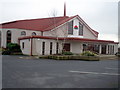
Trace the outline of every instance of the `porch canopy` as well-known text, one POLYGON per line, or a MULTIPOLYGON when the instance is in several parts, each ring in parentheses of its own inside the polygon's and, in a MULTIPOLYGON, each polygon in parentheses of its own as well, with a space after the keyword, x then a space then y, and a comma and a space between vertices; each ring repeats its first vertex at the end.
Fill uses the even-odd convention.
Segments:
POLYGON ((47 39, 51 39, 58 40, 56 39, 61 40, 68 40, 77 41, 86 42, 90 42, 103 43, 109 43, 114 44, 118 44, 120 43, 109 40, 104 40, 92 39, 84 38, 70 37, 55 37, 41 36, 27 36, 18 38, 19 40, 28 39, 36 38, 47 39))

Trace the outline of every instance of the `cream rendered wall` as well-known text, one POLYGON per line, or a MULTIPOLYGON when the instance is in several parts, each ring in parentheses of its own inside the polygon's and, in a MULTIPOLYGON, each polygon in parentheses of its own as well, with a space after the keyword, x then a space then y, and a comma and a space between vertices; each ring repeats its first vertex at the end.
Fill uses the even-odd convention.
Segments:
POLYGON ((68 35, 68 37, 72 37, 85 38, 93 39, 97 39, 98 38, 94 36, 93 33, 89 32, 91 31, 87 29, 89 28, 85 28, 87 27, 83 24, 84 25, 83 28, 83 36, 79 35, 79 21, 82 25, 82 23, 77 19, 79 18, 74 18, 73 21, 73 35, 68 35), (75 27, 77 24, 78 28, 78 29, 74 29, 74 25, 75 27))
MULTIPOLYGON (((51 39, 33 39, 34 44, 33 44, 34 46, 33 46, 33 55, 42 55, 42 42, 45 42, 45 55, 50 55, 50 42, 52 42, 52 54, 56 54, 56 40, 51 40, 51 39)), ((61 47, 61 46, 58 46, 61 47)), ((62 45, 60 44, 60 45, 62 45)))
MULTIPOLYGON (((112 47, 113 45, 114 47, 114 55, 117 51, 118 53, 118 44, 108 44, 107 47, 108 45, 112 47)), ((108 51, 108 46, 107 48, 107 53, 108 51)))
MULTIPOLYGON (((68 37, 74 37, 83 38, 83 36, 79 35, 79 24, 80 21, 76 18, 74 18, 73 21, 73 35, 68 35, 68 37), (74 29, 74 25, 75 27, 77 24, 78 28, 78 29, 74 29)), ((71 20, 70 19, 70 21, 71 21, 71 20)))
POLYGON ((93 39, 97 39, 97 37, 96 37, 91 33, 93 32, 90 32, 84 25, 83 30, 83 38, 93 39))
POLYGON ((67 37, 68 33, 67 35, 67 28, 68 28, 67 24, 63 24, 65 25, 62 25, 54 30, 47 31, 43 32, 43 36, 48 36, 57 37, 55 36, 62 37, 67 37))
POLYGON ((1 29, 0 28, 1 34, 1 47, 6 47, 6 35, 5 31, 4 31, 1 29))
POLYGON ((32 54, 31 53, 31 40, 29 39, 23 39, 25 40, 20 40, 20 43, 21 49, 23 53, 23 54, 28 55, 32 54), (24 49, 22 48, 22 44, 24 41, 24 49))
POLYGON ((118 53, 118 44, 114 44, 114 55, 117 51, 118 53))
MULTIPOLYGON (((87 29, 89 28, 86 28, 86 26, 83 26, 83 36, 79 35, 79 28, 77 29, 74 29, 74 26, 77 25, 79 27, 79 22, 81 22, 77 19, 79 18, 74 18, 73 21, 73 35, 68 35, 68 27, 67 23, 58 27, 56 30, 46 31, 43 33, 43 36, 48 36, 57 37, 55 36, 62 37, 72 37, 85 38, 93 39, 97 39, 98 38, 94 36, 93 33, 89 32, 91 31, 87 29)), ((72 21, 71 19, 69 22, 72 21)))
POLYGON ((79 54, 82 53, 83 49, 82 43, 78 42, 73 42, 69 43, 71 44, 71 50, 69 50, 73 53, 79 54))
POLYGON ((0 29, 2 36, 2 41, 1 46, 5 48, 6 48, 6 34, 8 30, 10 30, 12 32, 12 36, 10 37, 12 37, 11 42, 14 43, 18 43, 18 39, 19 37, 23 37, 21 34, 22 31, 25 31, 26 32, 26 36, 31 36, 32 34, 32 32, 36 32, 37 35, 41 35, 41 32, 39 31, 34 31, 21 29, 4 29, 0 29))

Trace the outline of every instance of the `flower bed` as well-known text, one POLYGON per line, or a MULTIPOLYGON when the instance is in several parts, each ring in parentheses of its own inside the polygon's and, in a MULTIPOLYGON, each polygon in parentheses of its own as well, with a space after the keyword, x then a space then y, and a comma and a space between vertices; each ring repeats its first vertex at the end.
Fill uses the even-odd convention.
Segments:
POLYGON ((87 56, 73 55, 48 55, 46 56, 40 56, 39 58, 45 59, 49 59, 60 60, 80 60, 93 61, 99 61, 99 57, 97 56, 87 56))

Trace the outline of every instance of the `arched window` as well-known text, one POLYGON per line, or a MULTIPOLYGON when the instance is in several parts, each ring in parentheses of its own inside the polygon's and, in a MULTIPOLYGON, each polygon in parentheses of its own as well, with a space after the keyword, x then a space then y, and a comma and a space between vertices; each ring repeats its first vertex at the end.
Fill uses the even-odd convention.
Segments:
POLYGON ((35 36, 37 34, 34 32, 33 31, 32 36, 35 36))
POLYGON ((25 33, 27 32, 23 31, 22 30, 21 35, 25 36, 27 34, 25 33))
POLYGON ((12 31, 8 30, 6 36, 7 34, 7 44, 10 43, 11 43, 11 32, 12 31))
POLYGON ((1 47, 1 36, 2 38, 1 34, 1 30, 0 33, 0 49, 1 47))

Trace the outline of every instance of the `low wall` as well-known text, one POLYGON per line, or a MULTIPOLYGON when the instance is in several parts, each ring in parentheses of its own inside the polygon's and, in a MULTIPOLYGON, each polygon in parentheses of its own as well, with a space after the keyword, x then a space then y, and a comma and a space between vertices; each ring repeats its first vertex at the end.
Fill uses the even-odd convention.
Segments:
POLYGON ((93 61, 99 61, 99 59, 100 61, 99 56, 85 56, 71 55, 49 55, 47 56, 40 56, 39 58, 49 59, 60 60, 80 60, 93 61))

